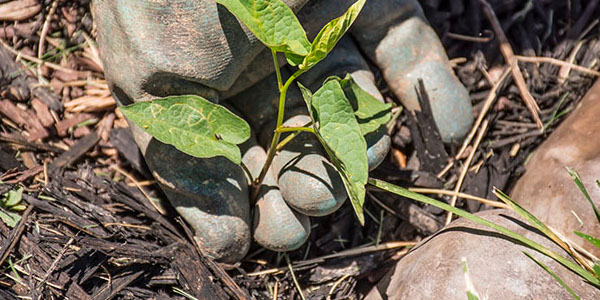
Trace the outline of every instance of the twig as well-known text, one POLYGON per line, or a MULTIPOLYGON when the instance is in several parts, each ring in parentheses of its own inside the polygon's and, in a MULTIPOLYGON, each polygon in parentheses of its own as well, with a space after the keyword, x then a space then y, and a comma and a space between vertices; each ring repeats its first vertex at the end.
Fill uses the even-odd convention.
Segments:
POLYGON ((82 35, 88 44, 92 55, 92 59, 104 72, 104 67, 100 58, 100 54, 97 46, 92 38, 84 31, 82 31, 82 35))
POLYGON ((346 279, 352 275, 350 274, 346 274, 343 276, 338 280, 334 283, 330 290, 326 299, 326 300, 330 300, 332 299, 331 297, 333 294, 335 290, 339 285, 342 282, 346 279))
POLYGON ((284 254, 287 265, 291 275, 294 283, 299 293, 302 300, 304 300, 306 299, 302 291, 302 290, 293 270, 293 266, 292 266, 291 262, 287 253, 284 254))
POLYGON ((277 280, 275 283, 273 294, 273 298, 271 299, 276 300, 277 300, 278 296, 278 293, 279 283, 277 280))
POLYGON ((48 32, 51 19, 55 12, 57 8, 58 4, 58 0, 54 0, 47 15, 43 25, 42 30, 40 34, 40 39, 38 47, 38 54, 37 56, 40 60, 44 54, 46 37, 48 32))
POLYGON ((25 211, 22 216, 18 224, 11 232, 9 237, 3 241, 2 246, 0 250, 0 266, 2 266, 12 250, 15 246, 25 227, 28 217, 32 210, 34 206, 30 203, 25 211))
POLYGON ((459 159, 463 155, 469 144, 470 144, 482 122, 495 100, 497 95, 497 91, 507 77, 510 72, 509 68, 504 70, 501 76, 496 83, 494 83, 485 101, 471 130, 469 134, 463 143, 460 149, 456 154, 455 159, 459 159))
POLYGON ((399 217, 398 213, 396 212, 391 208, 386 205, 380 200, 376 197, 369 191, 367 189, 366 194, 370 196, 370 197, 373 201, 391 214, 397 217, 399 217))
POLYGON ((43 165, 44 182, 44 186, 48 186, 49 179, 48 174, 48 161, 49 160, 45 159, 43 165))
POLYGON ((162 215, 166 215, 166 211, 161 207, 155 203, 138 182, 133 176, 115 165, 111 165, 110 168, 126 177, 132 181, 144 196, 149 202, 156 210, 158 212, 162 215))
POLYGON ((463 142, 462 146, 454 157, 454 159, 450 161, 446 167, 436 175, 439 178, 443 177, 447 171, 451 169, 456 160, 460 159, 466 150, 468 146, 474 137, 484 118, 487 114, 489 110, 494 102, 497 96, 497 92, 504 82, 510 73, 510 68, 506 68, 496 83, 492 83, 493 85, 485 101, 471 130, 463 142))
POLYGON ((499 208, 511 209, 509 206, 501 202, 483 198, 468 194, 460 192, 457 193, 453 191, 440 189, 420 188, 407 188, 411 191, 424 194, 440 194, 452 196, 456 196, 462 198, 477 201, 482 203, 488 205, 499 208))
MULTIPOLYGON (((557 80, 559 84, 563 84, 568 78, 571 71, 571 66, 561 66, 561 67, 558 73, 558 80, 557 80)), ((583 44, 582 40, 578 41, 568 58, 568 63, 573 64, 576 58, 577 54, 581 48, 583 44)))
POLYGON ((63 247, 46 272, 42 278, 42 284, 46 283, 46 282, 49 277, 54 271, 58 265, 58 264, 63 257, 70 246, 74 241, 77 234, 75 236, 71 237, 68 241, 63 247))
POLYGON ((486 30, 487 32, 487 36, 483 37, 477 37, 464 35, 450 32, 446 32, 446 36, 452 39, 470 42, 477 43, 485 43, 489 42, 494 38, 494 34, 488 30, 486 30))
POLYGON ((526 138, 539 136, 543 134, 542 132, 536 130, 521 134, 495 142, 490 142, 489 145, 492 149, 497 149, 524 139, 526 138))
MULTIPOLYGON (((401 241, 399 242, 391 242, 383 243, 377 246, 364 246, 356 248, 345 250, 340 252, 327 255, 315 258, 308 260, 301 261, 293 264, 293 267, 300 267, 313 264, 321 263, 328 259, 338 258, 339 257, 354 256, 378 251, 389 250, 404 247, 409 247, 414 246, 417 242, 406 242, 401 241)), ((277 273, 282 272, 287 270, 287 267, 280 267, 247 274, 249 276, 259 276, 277 273)))
POLYGON ((16 50, 7 44, 4 40, 0 39, 0 44, 4 47, 10 52, 14 54, 18 58, 20 57, 38 64, 42 67, 44 65, 52 69, 63 71, 72 74, 76 74, 81 76, 85 76, 90 72, 83 72, 60 66, 60 65, 49 62, 46 62, 30 55, 28 55, 16 50))
POLYGON ((531 95, 521 72, 518 66, 518 63, 511 46, 503 30, 501 25, 490 4, 485 0, 478 0, 482 5, 483 9, 491 24, 500 43, 500 49, 506 61, 509 65, 511 69, 513 77, 525 104, 539 128, 543 129, 543 124, 538 114, 539 108, 535 100, 531 95))
POLYGON ((105 227, 112 226, 118 226, 132 228, 143 230, 148 231, 146 230, 151 230, 151 227, 142 225, 131 224, 123 223, 118 223, 110 222, 112 223, 107 223, 101 224, 105 227))
MULTIPOLYGON (((449 205, 455 206, 458 198, 456 194, 459 193, 471 163, 478 147, 484 135, 487 130, 488 122, 489 121, 485 120, 482 125, 476 138, 471 151, 469 155, 465 161, 460 174, 457 182, 454 189, 455 195, 451 199, 449 205)), ((446 218, 445 225, 447 225, 451 222, 453 214, 449 211, 446 218)))
POLYGON ((519 61, 533 63, 538 63, 540 62, 545 63, 549 63, 565 67, 573 68, 572 69, 583 73, 588 74, 595 76, 600 77, 600 72, 581 66, 572 63, 561 61, 561 60, 549 57, 534 57, 522 56, 518 55, 514 57, 516 57, 519 61))

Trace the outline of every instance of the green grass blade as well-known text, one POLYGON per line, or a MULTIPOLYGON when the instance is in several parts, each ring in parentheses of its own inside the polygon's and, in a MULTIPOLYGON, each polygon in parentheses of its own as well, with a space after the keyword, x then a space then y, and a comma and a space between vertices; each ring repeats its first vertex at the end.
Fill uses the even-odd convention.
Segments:
POLYGON ((517 203, 508 196, 498 189, 494 189, 494 194, 501 200, 512 208, 516 212, 522 217, 528 221, 544 234, 555 242, 564 249, 568 251, 570 247, 558 236, 540 220, 517 203))
POLYGON ((535 258, 530 254, 526 252, 523 253, 527 256, 553 277, 559 284, 569 292, 574 299, 580 300, 580 298, 563 280, 543 263, 535 258))
POLYGON ((575 170, 568 168, 567 169, 567 170, 569 174, 575 183, 584 195, 585 197, 591 205, 596 216, 599 225, 600 223, 600 214, 597 208, 593 202, 579 175, 575 170))
POLYGON ((575 234, 583 238, 595 246, 595 247, 600 248, 600 239, 595 238, 589 235, 582 233, 578 231, 574 231, 575 234))
POLYGON ((502 226, 496 224, 480 217, 442 202, 414 192, 412 192, 407 189, 376 179, 369 178, 368 183, 378 188, 395 194, 404 197, 426 204, 434 206, 450 212, 464 218, 498 231, 551 258, 577 274, 600 289, 600 280, 584 268, 541 245, 502 226))
POLYGON ((596 277, 600 278, 600 265, 597 264, 599 263, 595 263, 593 266, 594 274, 595 272, 596 277))

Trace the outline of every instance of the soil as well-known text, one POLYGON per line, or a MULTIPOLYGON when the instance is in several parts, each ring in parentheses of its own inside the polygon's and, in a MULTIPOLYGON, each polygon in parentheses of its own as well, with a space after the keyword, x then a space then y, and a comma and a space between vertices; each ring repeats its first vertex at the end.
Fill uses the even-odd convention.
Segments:
MULTIPOLYGON (((23 186, 22 207, 14 207, 20 216, 18 223, 0 222, 0 298, 73 299, 271 299, 301 299, 294 281, 295 276, 307 299, 359 299, 408 250, 406 246, 418 241, 441 228, 446 218, 446 212, 370 189, 366 201, 366 226, 360 227, 348 203, 331 216, 316 218, 310 239, 302 248, 286 255, 269 251, 254 245, 246 259, 237 265, 218 264, 203 256, 192 241, 190 231, 169 205, 159 201, 164 198, 151 177, 104 80, 99 58, 89 0, 0 0, 0 195, 23 186), (8 14, 1 9, 12 3, 24 4, 25 8, 8 14)), ((539 116, 546 130, 539 130, 512 76, 497 86, 497 96, 482 121, 489 125, 476 148, 472 142, 460 156, 461 145, 443 146, 426 113, 403 112, 392 127, 393 149, 384 163, 370 175, 404 186, 454 190, 463 168, 468 168, 460 192, 493 200, 492 187, 508 192, 524 170, 523 164, 534 149, 546 139, 575 106, 594 81, 593 76, 553 64, 521 62, 519 66, 529 91, 540 108, 539 116)), ((515 54, 533 57, 549 57, 597 70, 600 53, 598 0, 539 1, 511 1, 489 0, 515 54)), ((439 1, 422 0, 425 12, 444 43, 458 76, 470 92, 475 118, 479 115, 494 84, 507 67, 500 48, 499 38, 485 14, 480 0, 439 1)), ((492 208, 479 202, 459 198, 455 205, 473 212, 492 208)), ((387 101, 399 103, 387 90, 380 79, 387 101)), ((432 194, 436 198, 451 202, 451 196, 432 194)), ((10 210, 2 205, 1 211, 6 213, 10 210)))

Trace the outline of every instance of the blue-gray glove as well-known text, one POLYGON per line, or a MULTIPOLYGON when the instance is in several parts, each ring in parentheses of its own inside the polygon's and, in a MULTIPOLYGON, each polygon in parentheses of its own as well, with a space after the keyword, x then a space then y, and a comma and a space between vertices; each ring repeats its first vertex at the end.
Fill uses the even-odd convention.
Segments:
MULTIPOLYGON (((95 0, 94 11, 98 27, 98 39, 108 81, 115 98, 122 105, 171 95, 194 94, 229 105, 247 119, 257 135, 258 142, 251 140, 245 144, 244 161, 256 176, 265 158, 264 148, 274 129, 278 91, 273 71, 271 53, 223 7, 210 0, 151 0, 141 1, 119 0, 95 0)), ((132 124, 132 130, 152 172, 174 207, 193 228, 197 240, 205 254, 224 262, 237 262, 245 256, 249 248, 252 232, 258 243, 272 250, 287 251, 299 248, 311 232, 308 216, 326 215, 338 209, 347 197, 339 175, 325 157, 318 143, 310 136, 303 134, 279 152, 265 181, 254 211, 254 221, 251 225, 248 192, 248 180, 240 167, 221 157, 206 159, 193 158, 157 141, 132 124)), ((369 0, 351 30, 353 38, 345 37, 326 60, 299 78, 303 84, 314 89, 328 76, 350 73, 359 85, 378 99, 382 99, 368 65, 361 52, 380 69, 389 87, 408 109, 419 109, 415 86, 419 78, 423 78, 431 103, 434 119, 445 142, 459 141, 466 134, 472 123, 471 107, 468 93, 453 74, 441 43, 425 19, 417 0, 369 0)), ((286 0, 296 13, 311 39, 325 23, 344 12, 354 0, 286 0)), ((383 129, 367 137, 369 164, 372 169, 385 158, 390 146, 389 138, 383 129)), ((286 106, 288 124, 304 125, 307 119, 298 90, 290 90, 286 106)), ((281 72, 288 73, 287 66, 281 72)))

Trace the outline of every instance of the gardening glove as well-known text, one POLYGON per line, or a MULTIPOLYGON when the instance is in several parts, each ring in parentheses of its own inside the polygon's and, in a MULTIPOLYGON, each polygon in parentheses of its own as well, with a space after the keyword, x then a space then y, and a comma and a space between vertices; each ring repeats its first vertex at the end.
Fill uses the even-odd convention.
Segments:
MULTIPOLYGON (((254 212, 254 237, 257 242, 268 249, 279 251, 288 251, 300 247, 308 237, 310 225, 307 216, 323 216, 332 213, 342 205, 347 197, 343 183, 335 168, 325 157, 325 152, 316 138, 312 134, 302 133, 283 148, 275 157, 269 174, 265 182, 266 192, 259 195, 254 212)), ((227 100, 248 119, 252 127, 256 129, 261 150, 248 151, 242 159, 249 168, 253 176, 257 178, 266 156, 265 150, 271 140, 276 123, 272 118, 277 114, 277 104, 279 97, 276 76, 273 74, 245 91, 227 100), (261 99, 253 103, 247 99, 261 99)), ((370 91, 375 98, 383 99, 374 82, 374 76, 352 40, 348 38, 343 38, 326 59, 302 77, 302 83, 316 91, 327 76, 349 74, 365 91, 370 91)), ((296 127, 306 126, 311 120, 298 89, 294 87, 288 91, 286 104, 287 120, 283 126, 296 127)), ((369 169, 374 169, 382 162, 390 147, 390 139, 386 132, 386 127, 382 126, 379 130, 366 136, 369 169)), ((284 76, 292 72, 286 68, 281 68, 284 76)))
MULTIPOLYGON (((176 94, 197 94, 214 101, 231 98, 229 102, 244 116, 259 134, 258 141, 268 140, 275 125, 268 119, 276 113, 272 92, 278 92, 272 76, 260 82, 272 72, 270 54, 227 10, 211 1, 125 1, 96 0, 94 10, 98 27, 98 36, 107 78, 115 99, 122 105, 176 94), (270 85, 275 88, 261 89, 270 85)), ((361 48, 382 71, 388 84, 407 107, 418 110, 414 86, 418 78, 423 78, 432 103, 432 109, 443 139, 448 142, 458 140, 467 132, 472 121, 467 93, 453 75, 442 47, 435 34, 427 24, 416 1, 386 1, 368 1, 352 32, 361 48)), ((191 157, 153 139, 140 128, 132 124, 132 130, 152 172, 172 204, 194 230, 196 239, 205 253, 223 262, 235 262, 244 257, 250 245, 250 212, 246 177, 241 168, 224 158, 199 159, 191 157)), ((323 156, 319 144, 306 134, 302 134, 278 154, 260 192, 254 219, 255 238, 267 248, 280 251, 291 250, 300 246, 309 234, 308 215, 324 215, 337 209, 347 197, 337 172, 323 156)), ((327 76, 343 71, 349 71, 357 83, 376 97, 381 99, 368 66, 350 39, 341 42, 337 50, 347 54, 331 56, 299 79, 313 89, 327 76)), ((298 16, 312 38, 321 26, 344 11, 353 1, 319 1, 310 2, 298 16)), ((381 131, 368 138, 370 165, 375 166, 384 158, 389 146, 389 138, 381 131)), ((263 148, 249 141, 243 158, 255 177, 265 157, 263 148)), ((299 93, 293 90, 288 95, 288 116, 296 115, 287 124, 304 125, 308 119, 301 116, 305 111, 299 103, 299 93)), ((308 1, 284 1, 297 12, 308 1)))

